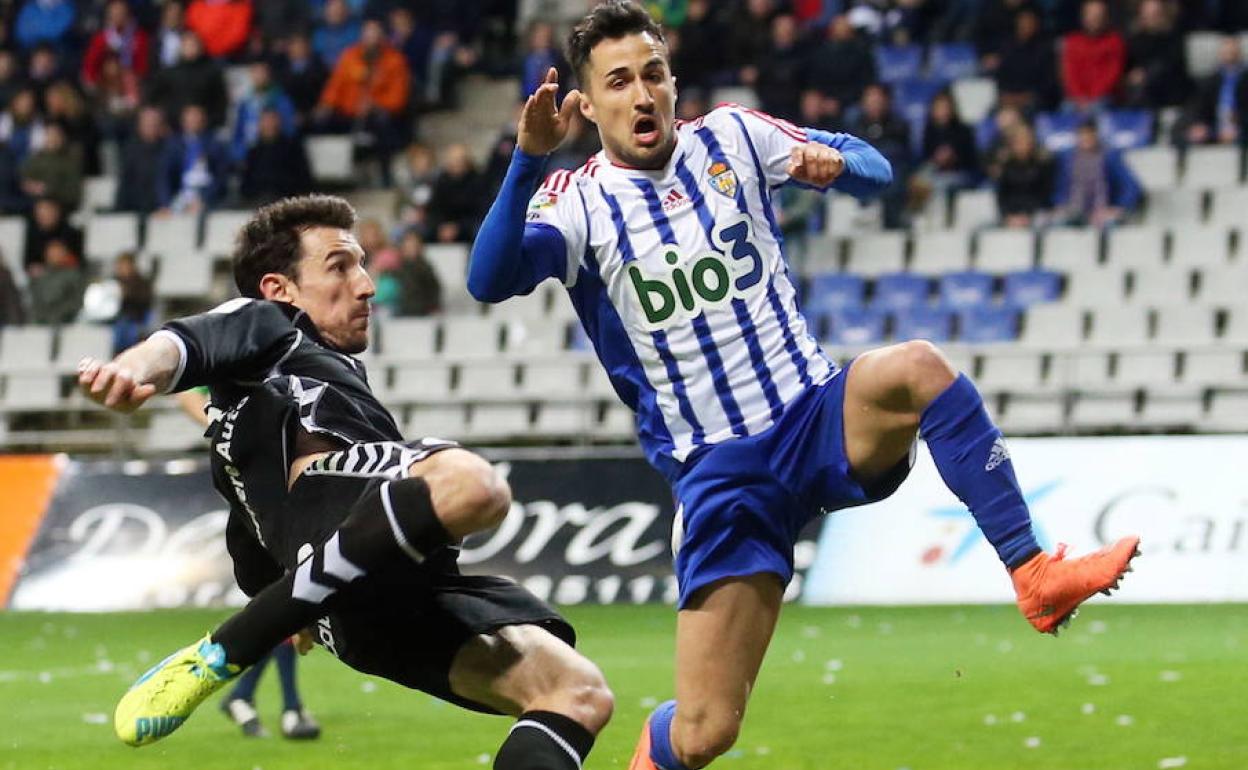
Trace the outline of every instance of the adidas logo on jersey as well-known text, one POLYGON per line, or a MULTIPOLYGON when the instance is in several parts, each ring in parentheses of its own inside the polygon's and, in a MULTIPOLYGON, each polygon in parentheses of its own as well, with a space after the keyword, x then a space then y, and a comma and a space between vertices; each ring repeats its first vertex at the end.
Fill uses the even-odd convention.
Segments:
POLYGON ((684 206, 690 205, 690 199, 678 189, 672 189, 663 199, 661 204, 663 212, 670 212, 684 206))
POLYGON ((985 465, 985 472, 991 472, 1011 457, 1003 438, 998 437, 992 446, 989 457, 985 465))

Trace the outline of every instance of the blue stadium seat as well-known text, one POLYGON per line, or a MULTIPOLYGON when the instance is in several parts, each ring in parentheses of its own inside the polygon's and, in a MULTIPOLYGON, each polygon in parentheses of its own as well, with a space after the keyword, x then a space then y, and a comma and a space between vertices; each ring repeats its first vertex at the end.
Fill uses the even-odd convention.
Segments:
POLYGON ((880 46, 876 48, 876 56, 879 80, 886 83, 895 83, 900 81, 920 77, 922 68, 923 48, 915 44, 905 46, 880 46))
POLYGON ((945 87, 945 83, 939 80, 918 78, 911 78, 893 83, 894 110, 908 121, 922 120, 926 118, 927 108, 932 98, 945 87))
POLYGON ((993 294, 993 275, 974 271, 962 271, 943 275, 938 279, 939 294, 942 306, 954 310, 961 310, 989 305, 993 294))
POLYGON ((1101 113, 1099 124, 1099 131, 1103 144, 1107 147, 1120 150, 1134 149, 1150 145, 1153 140, 1153 114, 1147 110, 1112 110, 1101 113))
POLYGON ((927 277, 908 273, 890 273, 876 278, 872 303, 873 308, 892 311, 925 305, 930 294, 931 286, 930 281, 927 277))
POLYGON ((971 343, 990 343, 1014 341, 1017 337, 1019 316, 1017 311, 1009 307, 988 305, 965 310, 959 314, 960 341, 971 343))
POLYGON ((1075 147, 1076 131, 1079 124, 1083 119, 1080 115, 1072 113, 1056 112, 1042 112, 1037 115, 1035 121, 1036 136, 1040 144, 1052 153, 1059 153, 1075 147))
POLYGON ((987 153, 990 149, 998 134, 998 130, 995 121, 995 115, 990 113, 974 126, 976 147, 980 153, 987 153))
POLYGON ((803 307, 813 313, 818 313, 850 308, 862 307, 865 290, 865 280, 862 276, 840 273, 829 273, 812 276, 803 307))
POLYGON ((975 46, 965 43, 948 43, 935 45, 931 50, 928 71, 931 77, 947 81, 951 81, 974 77, 978 74, 978 59, 975 46))
POLYGON ((897 341, 923 339, 935 342, 946 342, 951 338, 953 315, 950 311, 940 308, 920 307, 898 311, 894 315, 893 338, 897 341))
POLYGON ((1061 295, 1062 274, 1053 271, 1043 270, 1031 270, 1009 273, 1004 278, 1004 301, 1007 306, 1024 310, 1032 305, 1056 301, 1061 295))
POLYGON ((831 314, 827 339, 835 345, 857 346, 881 343, 884 339, 885 313, 872 309, 861 308, 841 310, 831 314))

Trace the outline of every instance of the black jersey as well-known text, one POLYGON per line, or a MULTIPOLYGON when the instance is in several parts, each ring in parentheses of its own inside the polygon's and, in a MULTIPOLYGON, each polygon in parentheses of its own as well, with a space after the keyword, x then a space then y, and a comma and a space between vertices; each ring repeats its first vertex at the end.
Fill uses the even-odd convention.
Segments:
POLYGON ((231 506, 227 540, 240 587, 250 596, 281 575, 283 570, 263 548, 281 524, 294 442, 299 431, 322 436, 344 446, 363 442, 402 441, 402 436, 393 418, 372 393, 362 362, 328 345, 305 313, 290 304, 238 298, 206 313, 168 322, 158 334, 167 336, 178 345, 182 359, 170 390, 174 392, 205 385, 210 389, 210 427, 212 476, 215 487, 231 506))

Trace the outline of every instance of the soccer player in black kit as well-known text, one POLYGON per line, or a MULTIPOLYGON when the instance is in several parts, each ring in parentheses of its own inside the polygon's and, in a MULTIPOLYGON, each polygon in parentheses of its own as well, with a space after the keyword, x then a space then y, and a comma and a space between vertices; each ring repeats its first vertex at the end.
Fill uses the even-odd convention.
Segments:
POLYGON ((510 580, 459 574, 456 544, 468 534, 497 525, 510 509, 510 489, 486 461, 447 440, 404 441, 392 417, 372 394, 363 365, 353 356, 367 347, 372 283, 364 267, 365 255, 352 233, 356 212, 337 196, 308 196, 283 200, 259 210, 240 231, 232 260, 240 297, 202 315, 176 320, 108 363, 88 358, 79 363, 79 385, 90 398, 113 410, 131 412, 157 393, 208 385, 213 486, 231 505, 226 537, 239 585, 253 600, 204 639, 170 656, 140 678, 117 706, 114 723, 119 739, 135 747, 159 740, 181 725, 203 700, 283 640, 311 626, 318 642, 350 666, 474 710, 512 715, 518 720, 494 759, 498 770, 577 770, 612 712, 612 696, 598 668, 573 649, 574 631, 556 611, 510 580))

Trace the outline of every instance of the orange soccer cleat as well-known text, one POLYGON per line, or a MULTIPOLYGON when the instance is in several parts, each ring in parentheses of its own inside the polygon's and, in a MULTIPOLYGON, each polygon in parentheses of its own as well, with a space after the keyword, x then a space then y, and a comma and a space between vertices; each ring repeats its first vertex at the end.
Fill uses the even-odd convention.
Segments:
POLYGON ((644 724, 633 756, 627 770, 660 770, 654 763, 650 756, 651 745, 650 730, 650 718, 648 717, 644 724))
POLYGON ((1060 544, 1053 555, 1041 552, 1011 572, 1020 611, 1038 631, 1055 635, 1073 619, 1079 605, 1098 591, 1108 595, 1117 588, 1123 575, 1131 570, 1130 561, 1139 554, 1139 536, 1129 536, 1090 554, 1069 560, 1065 559, 1066 544, 1060 544))

